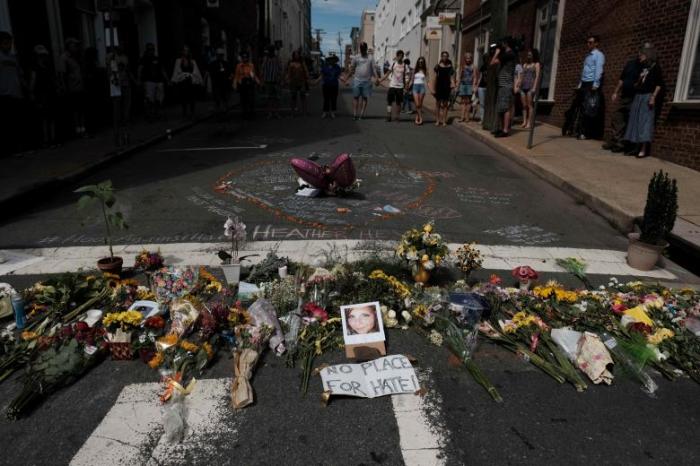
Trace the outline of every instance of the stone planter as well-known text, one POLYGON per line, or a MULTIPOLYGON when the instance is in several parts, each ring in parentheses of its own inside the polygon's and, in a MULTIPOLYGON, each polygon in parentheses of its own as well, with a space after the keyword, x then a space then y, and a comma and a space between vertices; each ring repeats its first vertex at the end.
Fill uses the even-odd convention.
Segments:
POLYGON ((627 258, 627 262, 629 266, 638 270, 647 271, 654 269, 663 251, 668 245, 667 241, 661 245, 654 245, 643 242, 639 239, 640 235, 639 233, 631 233, 628 235, 629 241, 627 258))

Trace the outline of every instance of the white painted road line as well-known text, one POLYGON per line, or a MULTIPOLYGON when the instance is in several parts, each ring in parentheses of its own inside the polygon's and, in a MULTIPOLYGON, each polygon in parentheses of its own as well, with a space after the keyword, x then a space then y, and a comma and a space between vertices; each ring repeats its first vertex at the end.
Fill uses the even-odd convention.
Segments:
MULTIPOLYGON (((634 276, 665 280, 673 280, 677 278, 673 273, 659 268, 649 271, 634 270, 626 264, 626 251, 556 247, 537 247, 502 245, 486 245, 478 244, 483 257, 485 269, 509 271, 519 265, 530 265, 539 272, 564 272, 556 263, 556 259, 571 257, 582 259, 587 265, 586 273, 612 276, 634 276)), ((71 272, 81 268, 94 270, 96 261, 105 256, 104 246, 70 246, 26 249, 6 250, 0 251, 7 256, 20 255, 29 261, 0 264, 0 273, 21 275, 71 272)), ((277 249, 277 255, 288 257, 292 260, 312 263, 321 256, 320 252, 332 248, 345 252, 344 259, 351 261, 362 258, 369 252, 367 242, 360 240, 330 240, 317 240, 252 241, 245 244, 241 255, 258 254, 250 259, 253 263, 262 260, 270 250, 277 249)), ((215 266, 221 265, 215 252, 226 247, 223 241, 219 243, 175 243, 114 246, 114 253, 125 258, 125 265, 143 249, 160 250, 165 257, 167 264, 215 266)), ((386 255, 393 255, 394 241, 377 241, 370 244, 372 248, 378 247, 386 250, 386 255)), ((461 244, 449 243, 450 250, 454 252, 461 244)))
POLYGON ((267 144, 259 144, 261 145, 245 146, 239 146, 217 147, 204 147, 182 148, 165 149, 157 151, 162 153, 167 152, 187 152, 210 151, 237 150, 250 149, 264 149, 268 147, 267 144))
MULTIPOLYGON (((437 392, 429 391, 424 397, 412 394, 392 395, 392 401, 393 409, 399 432, 401 452, 406 466, 441 466, 447 463, 444 451, 447 435, 434 421, 441 418, 442 404, 440 396, 437 392)), ((420 371, 418 375, 423 385, 429 378, 428 371, 420 371)))
POLYGON ((153 465, 189 464, 193 456, 206 459, 215 448, 217 441, 230 442, 237 441, 236 415, 229 405, 229 391, 230 379, 199 379, 192 394, 187 397, 187 429, 182 443, 172 444, 165 440, 162 424, 162 406, 158 397, 163 385, 156 383, 133 384, 125 387, 112 408, 71 461, 71 466, 153 465))

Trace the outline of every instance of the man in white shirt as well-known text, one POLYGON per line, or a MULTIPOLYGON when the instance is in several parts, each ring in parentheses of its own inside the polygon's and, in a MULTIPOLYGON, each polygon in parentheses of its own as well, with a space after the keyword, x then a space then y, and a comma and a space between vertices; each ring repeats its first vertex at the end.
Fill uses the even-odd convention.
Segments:
POLYGON ((407 67, 404 63, 404 54, 402 50, 397 50, 394 62, 388 71, 379 81, 379 84, 390 77, 390 84, 387 96, 387 114, 386 121, 389 122, 393 119, 399 121, 399 115, 401 106, 403 102, 403 97, 404 91, 407 85, 407 67))
POLYGON ((351 63, 350 71, 345 81, 346 85, 350 76, 354 76, 353 83, 353 120, 361 119, 364 115, 367 107, 368 98, 371 94, 372 88, 372 79, 378 77, 379 73, 371 54, 368 54, 368 48, 367 44, 363 42, 360 46, 360 55, 354 57, 351 63))

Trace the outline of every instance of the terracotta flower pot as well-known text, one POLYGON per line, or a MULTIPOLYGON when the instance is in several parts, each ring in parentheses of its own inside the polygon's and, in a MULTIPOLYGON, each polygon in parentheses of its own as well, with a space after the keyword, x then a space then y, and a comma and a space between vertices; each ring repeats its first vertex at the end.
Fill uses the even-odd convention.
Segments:
POLYGON ((430 278, 430 272, 420 265, 419 268, 418 272, 414 274, 414 277, 413 277, 416 282, 424 284, 428 282, 430 278))
POLYGON ((104 273, 109 273, 117 275, 121 274, 123 263, 123 259, 120 257, 114 256, 116 257, 106 257, 101 259, 97 261, 97 265, 98 269, 104 273))
POLYGON ((640 270, 646 271, 654 269, 655 266, 662 252, 668 245, 668 243, 660 245, 654 245, 643 242, 639 239, 640 235, 639 233, 631 233, 628 235, 629 241, 627 258, 627 262, 630 267, 640 270))

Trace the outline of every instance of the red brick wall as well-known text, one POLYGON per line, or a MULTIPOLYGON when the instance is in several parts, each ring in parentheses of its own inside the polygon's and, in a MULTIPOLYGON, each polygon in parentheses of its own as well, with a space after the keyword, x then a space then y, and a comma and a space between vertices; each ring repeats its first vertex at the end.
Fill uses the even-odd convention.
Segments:
POLYGON ((666 98, 657 125, 655 145, 653 151, 655 156, 696 169, 700 171, 700 111, 674 108, 669 104, 673 99, 691 0, 623 0, 612 2, 602 2, 598 0, 567 0, 561 34, 555 94, 555 104, 549 121, 560 126, 571 98, 572 88, 577 85, 586 51, 585 39, 588 34, 601 35, 601 48, 606 57, 604 92, 607 104, 606 113, 606 124, 615 106, 610 99, 624 64, 634 56, 643 42, 650 41, 656 46, 667 87, 666 98))

